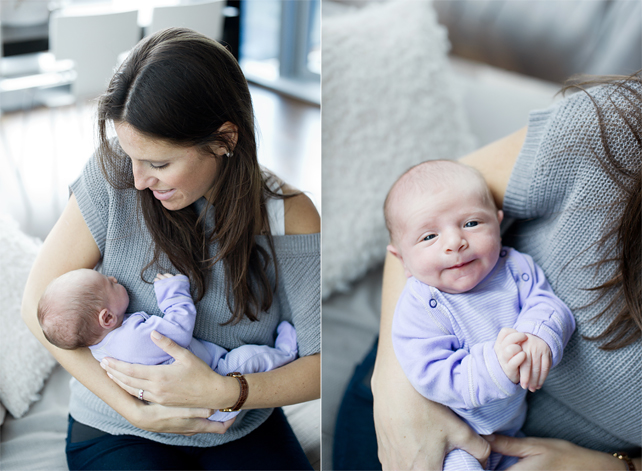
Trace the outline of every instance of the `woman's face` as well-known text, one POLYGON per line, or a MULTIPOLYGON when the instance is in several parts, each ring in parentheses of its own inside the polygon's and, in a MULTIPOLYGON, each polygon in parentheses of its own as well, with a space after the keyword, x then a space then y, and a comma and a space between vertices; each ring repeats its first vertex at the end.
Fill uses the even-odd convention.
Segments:
MULTIPOLYGON (((195 147, 180 147, 158 140, 151 139, 141 134, 132 126, 126 123, 116 123, 115 130, 122 148, 132 161, 132 168, 136 189, 141 190, 150 189, 155 196, 167 210, 178 210, 188 206, 209 193, 212 189, 218 170, 219 158, 211 155, 204 155, 195 147)), ((226 152, 224 148, 213 148, 214 152, 221 155, 226 152)))

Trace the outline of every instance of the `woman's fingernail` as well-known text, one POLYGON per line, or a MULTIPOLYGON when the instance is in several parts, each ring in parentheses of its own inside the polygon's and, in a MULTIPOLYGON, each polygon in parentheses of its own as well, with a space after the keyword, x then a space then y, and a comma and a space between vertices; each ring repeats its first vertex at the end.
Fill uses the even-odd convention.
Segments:
POLYGON ((109 373, 107 373, 108 377, 111 379, 113 379, 113 376, 109 373))
POLYGON ((162 339, 162 335, 157 332, 158 331, 153 331, 151 334, 151 335, 154 339, 158 340, 162 339))
POLYGON ((109 366, 109 362, 105 359, 103 359, 100 364, 103 369, 104 369, 109 366))
POLYGON ((495 435, 491 434, 492 435, 487 435, 483 437, 489 442, 493 442, 495 439, 495 435))

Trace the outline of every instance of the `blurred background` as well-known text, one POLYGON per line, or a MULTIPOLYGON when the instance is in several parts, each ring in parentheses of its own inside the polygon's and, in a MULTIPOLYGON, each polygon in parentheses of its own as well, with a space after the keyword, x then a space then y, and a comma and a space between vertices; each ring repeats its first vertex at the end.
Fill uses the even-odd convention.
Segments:
POLYGON ((209 0, 0 0, 0 38, 2 49, 0 62, 0 213, 7 213, 18 221, 23 231, 44 239, 65 205, 68 195, 68 186, 78 175, 94 148, 95 100, 105 88, 115 68, 137 42, 145 36, 170 26, 186 26, 224 43, 239 61, 251 86, 259 136, 259 161, 287 182, 306 192, 320 209, 321 200, 320 101, 320 0, 209 0))

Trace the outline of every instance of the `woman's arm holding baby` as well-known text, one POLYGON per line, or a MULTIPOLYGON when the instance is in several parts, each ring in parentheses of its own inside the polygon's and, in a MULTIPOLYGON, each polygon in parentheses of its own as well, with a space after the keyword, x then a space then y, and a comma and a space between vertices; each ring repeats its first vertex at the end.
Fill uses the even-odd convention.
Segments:
POLYGON ((527 128, 525 127, 506 137, 487 145, 460 159, 459 161, 476 169, 481 172, 488 185, 494 198, 498 208, 502 208, 505 194, 512 171, 523 144, 526 136, 527 128))
POLYGON ((82 216, 74 195, 72 195, 60 218, 46 239, 33 266, 25 288, 22 307, 22 318, 32 332, 68 372, 100 398, 134 425, 152 431, 162 428, 164 432, 189 434, 204 431, 223 433, 228 427, 202 419, 211 415, 208 409, 163 409, 159 406, 148 406, 127 394, 109 379, 87 348, 72 350, 60 349, 52 345, 45 339, 37 319, 37 307, 39 300, 47 285, 55 278, 69 271, 81 268, 93 269, 100 259, 100 252, 82 216), (145 413, 141 414, 141 408, 145 408, 145 413))

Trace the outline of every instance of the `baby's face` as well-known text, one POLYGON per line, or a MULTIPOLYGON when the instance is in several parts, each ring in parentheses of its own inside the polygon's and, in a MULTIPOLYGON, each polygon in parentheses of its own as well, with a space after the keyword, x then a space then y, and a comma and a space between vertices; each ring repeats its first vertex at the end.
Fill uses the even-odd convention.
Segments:
POLYGON ((96 272, 101 276, 101 287, 103 291, 105 300, 107 305, 105 307, 113 313, 118 319, 116 326, 120 326, 129 303, 129 297, 127 292, 123 285, 120 285, 113 276, 106 276, 96 272))
POLYGON ((473 186, 468 188, 444 189, 433 191, 416 191, 414 195, 400 199, 400 209, 396 211, 399 228, 395 246, 398 257, 402 260, 407 276, 413 276, 422 282, 448 293, 461 293, 471 290, 488 275, 497 262, 501 248, 500 225, 503 214, 484 201, 479 190, 473 186))
POLYGON ((118 318, 117 327, 121 324, 129 303, 129 297, 125 287, 119 284, 114 276, 106 276, 94 270, 87 270, 84 275, 88 277, 88 282, 94 284, 96 291, 100 294, 104 301, 104 308, 108 309, 113 314, 118 318))

